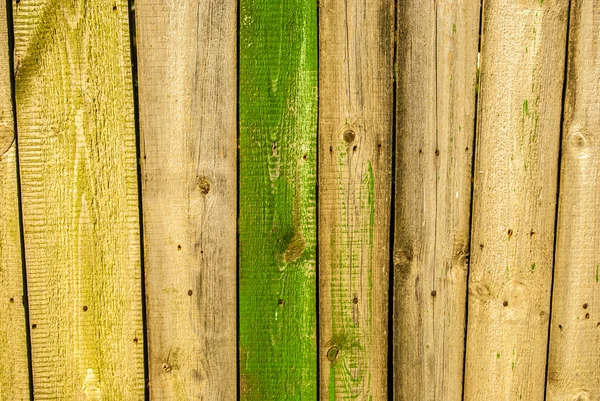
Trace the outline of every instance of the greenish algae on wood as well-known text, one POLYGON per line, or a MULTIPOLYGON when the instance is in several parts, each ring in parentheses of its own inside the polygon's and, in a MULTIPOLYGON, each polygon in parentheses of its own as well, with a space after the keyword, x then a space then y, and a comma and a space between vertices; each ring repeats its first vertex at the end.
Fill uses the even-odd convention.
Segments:
POLYGON ((149 386, 150 398, 154 400, 235 400, 237 389, 236 316, 236 233, 237 189, 236 174, 237 140, 236 98, 237 84, 237 0, 187 0, 183 1, 137 0, 135 6, 136 36, 138 63, 144 234, 149 386))
POLYGON ((546 401, 575 400, 600 400, 600 289, 598 270, 600 259, 600 156, 600 93, 598 86, 600 79, 600 0, 573 0, 570 9, 567 81, 564 103, 560 182, 551 323, 551 329, 546 392, 546 401))
POLYGON ((398 53, 396 160, 396 185, 394 239, 394 345, 394 400, 461 401, 462 397, 467 273, 469 256, 471 184, 477 72, 480 1, 458 0, 425 2, 412 0, 398 2, 398 53))
POLYGON ((129 42, 128 5, 126 0, 78 0, 69 2, 54 0, 22 0, 13 4, 14 16, 16 89, 24 231, 30 313, 34 394, 36 400, 144 400, 144 372, 139 219, 133 93, 129 42))
POLYGON ((482 11, 481 80, 477 118, 476 151, 474 174, 472 234, 469 280, 467 341, 464 392, 464 401, 496 400, 544 400, 548 330, 553 263, 560 126, 565 56, 568 0, 546 0, 542 6, 538 0, 485 0, 482 11))
POLYGON ((321 0, 319 6, 319 237, 320 388, 321 400, 387 400, 388 356, 388 295, 392 165, 394 62, 394 0, 361 1, 321 0))
POLYGON ((239 180, 240 195, 239 206, 239 287, 240 391, 242 400, 315 400, 317 392, 316 303, 316 158, 317 78, 317 4, 310 0, 241 0, 240 7, 239 117, 240 121, 239 180))
POLYGON ((14 129, 9 59, 7 9, 4 4, 0 9, 0 401, 30 401, 29 385, 26 324, 24 304, 23 273, 18 199, 16 148, 14 129))

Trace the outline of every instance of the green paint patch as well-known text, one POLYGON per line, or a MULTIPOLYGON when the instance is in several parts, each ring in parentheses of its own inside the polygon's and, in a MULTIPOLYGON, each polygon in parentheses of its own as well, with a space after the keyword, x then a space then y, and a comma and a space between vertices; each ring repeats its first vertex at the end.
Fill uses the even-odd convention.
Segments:
POLYGON ((497 353, 496 356, 497 359, 501 358, 500 357, 500 353, 497 353))
POLYGON ((596 271, 595 278, 597 284, 599 281, 599 267, 597 264, 596 269, 596 271))
POLYGON ((454 33, 456 33, 456 24, 453 24, 452 31, 454 33))
POLYGON ((531 268, 532 273, 534 271, 536 267, 536 263, 532 263, 531 268))

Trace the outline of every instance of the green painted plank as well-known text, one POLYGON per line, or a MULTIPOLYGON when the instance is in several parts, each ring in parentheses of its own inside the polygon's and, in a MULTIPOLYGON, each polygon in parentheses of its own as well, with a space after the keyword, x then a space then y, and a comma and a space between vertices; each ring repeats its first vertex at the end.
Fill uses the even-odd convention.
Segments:
POLYGON ((128 5, 126 0, 22 0, 14 6, 16 95, 24 232, 30 317, 34 396, 36 400, 144 400, 144 373, 139 218, 133 92, 129 40, 128 5))
POLYGON ((317 13, 316 2, 308 0, 242 0, 240 6, 240 214, 239 218, 240 276, 239 291, 241 400, 316 400, 317 387, 316 360, 316 184, 317 60, 317 13))

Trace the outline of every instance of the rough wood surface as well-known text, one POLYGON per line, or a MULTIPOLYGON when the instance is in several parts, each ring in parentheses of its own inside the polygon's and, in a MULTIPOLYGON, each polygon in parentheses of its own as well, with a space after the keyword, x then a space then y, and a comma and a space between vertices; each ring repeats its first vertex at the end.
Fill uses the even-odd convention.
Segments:
POLYGON ((23 273, 19 216, 16 155, 9 60, 7 10, 5 6, 0 6, 0 295, 0 401, 30 401, 26 328, 24 302, 23 273))
POLYGON ((47 0, 22 0, 14 4, 16 90, 24 229, 29 296, 35 400, 144 400, 144 375, 139 220, 136 162, 136 147, 129 42, 128 9, 127 0, 80 0, 68 2, 47 0))
POLYGON ((398 3, 397 153, 394 258, 394 400, 421 400, 460 401, 462 397, 466 295, 466 282, 469 253, 471 184, 479 27, 479 2, 470 0, 439 1, 427 3, 411 0, 398 3))
POLYGON ((152 400, 235 400, 237 387, 236 354, 236 161, 237 149, 236 104, 237 78, 236 68, 237 2, 232 0, 187 1, 137 0, 136 4, 139 92, 142 158, 143 202, 150 393, 152 400))
POLYGON ((242 400, 315 400, 317 395, 316 292, 316 150, 317 94, 317 6, 313 0, 242 0, 240 4, 240 45, 239 96, 240 140, 239 295, 240 383, 242 400))
POLYGON ((568 0, 492 0, 484 2, 481 53, 481 66, 475 167, 471 256, 469 288, 465 388, 465 401, 496 400, 544 400, 544 394, 551 283, 552 277, 557 178, 568 0))
POLYGON ((387 400, 388 297, 390 219, 393 98, 394 1, 380 0, 367 3, 361 1, 321 0, 319 4, 320 53, 319 64, 320 73, 319 140, 319 277, 320 345, 319 352, 321 364, 320 376, 321 400, 387 400))
POLYGON ((573 0, 571 6, 567 80, 564 115, 559 205, 550 344, 547 381, 547 401, 575 400, 600 400, 600 281, 599 277, 600 253, 600 145, 600 90, 600 0, 573 0))

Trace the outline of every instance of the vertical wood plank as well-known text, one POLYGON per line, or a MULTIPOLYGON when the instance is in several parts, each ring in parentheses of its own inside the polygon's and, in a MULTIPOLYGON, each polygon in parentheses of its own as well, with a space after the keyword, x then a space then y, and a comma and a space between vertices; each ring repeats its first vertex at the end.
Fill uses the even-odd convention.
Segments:
POLYGON ((321 363, 320 378, 321 400, 371 399, 380 400, 387 399, 387 355, 390 216, 392 135, 393 131, 393 87, 394 1, 380 0, 367 3, 361 1, 321 0, 319 4, 320 55, 319 62, 320 97, 319 116, 319 262, 320 359, 321 363))
POLYGON ((14 3, 16 89, 24 229, 29 296, 35 400, 144 400, 144 375, 140 255, 135 132, 129 42, 128 9, 127 0, 80 0, 68 2, 45 0, 22 0, 14 3))
POLYGON ((5 5, 0 7, 0 295, 0 401, 30 401, 29 380, 25 313, 24 302, 23 274, 19 215, 16 154, 9 59, 7 9, 5 5))
POLYGON ((462 0, 423 2, 410 0, 398 3, 397 159, 396 178, 394 260, 394 400, 462 400, 462 391, 466 297, 466 282, 469 253, 471 184, 477 67, 480 4, 476 0, 462 0))
POLYGON ((316 150, 317 96, 317 45, 316 2, 309 0, 242 0, 240 4, 240 81, 239 86, 240 150, 239 285, 241 400, 316 399, 317 379, 315 247, 316 243, 316 150))
POLYGON ((237 75, 236 70, 237 2, 233 0, 181 1, 137 0, 136 5, 140 118, 141 130, 146 286, 150 389, 151 398, 158 400, 235 400, 237 390, 236 329, 236 219, 237 199, 236 168, 237 146, 236 107, 237 75))
POLYGON ((465 400, 544 400, 544 392, 551 282, 552 276, 558 161, 568 0, 490 0, 484 1, 479 105, 474 184, 471 266, 469 280, 469 299, 465 386, 465 400))
POLYGON ((600 132, 600 93, 598 89, 600 82, 600 0, 574 0, 571 5, 567 82, 564 115, 559 206, 558 216, 550 347, 547 380, 547 401, 572 400, 593 400, 600 398, 600 288, 599 277, 600 255, 600 182, 599 172, 600 132))

